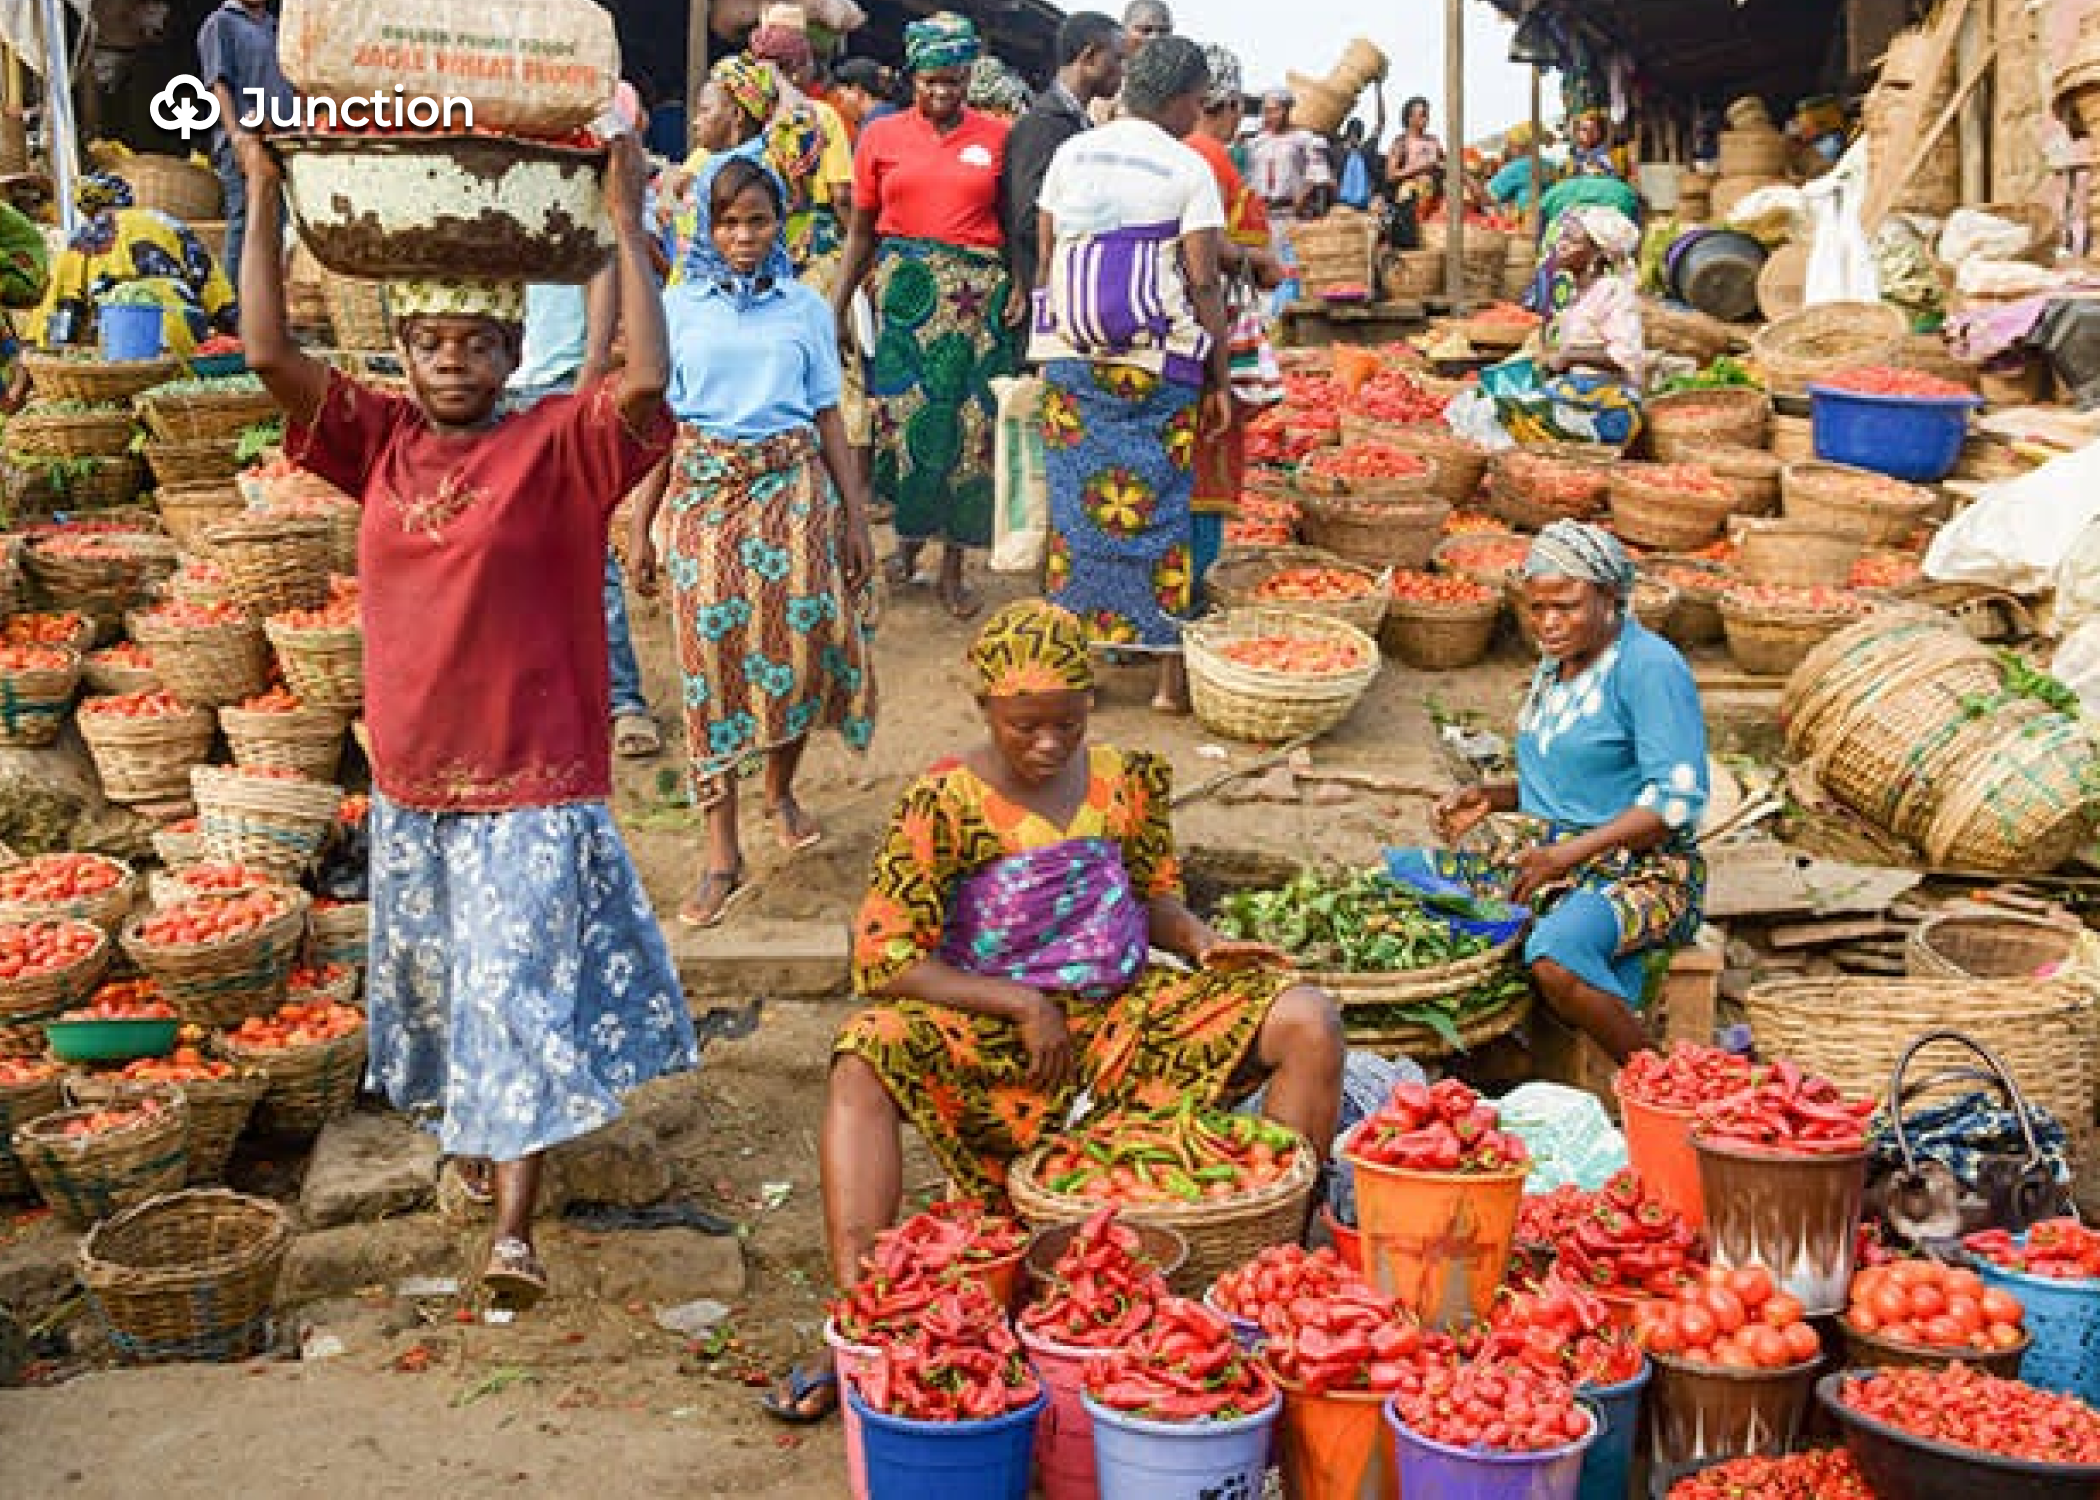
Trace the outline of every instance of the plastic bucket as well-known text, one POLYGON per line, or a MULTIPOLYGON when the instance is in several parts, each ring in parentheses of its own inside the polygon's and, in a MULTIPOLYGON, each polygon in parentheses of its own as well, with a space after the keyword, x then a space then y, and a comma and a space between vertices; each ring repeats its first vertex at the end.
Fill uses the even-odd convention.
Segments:
POLYGON ((1036 1429, 1034 1455, 1042 1495, 1047 1500, 1094 1500, 1099 1495, 1092 1423, 1084 1405, 1084 1382, 1088 1366, 1114 1356, 1115 1350, 1072 1346, 1053 1341, 1022 1328, 1018 1335, 1043 1383, 1048 1405, 1036 1429))
POLYGON ((1204 1305, 1226 1321, 1230 1326, 1236 1343, 1242 1352, 1250 1356, 1259 1354, 1266 1343, 1267 1336, 1259 1322, 1232 1313, 1218 1302, 1214 1286, 1205 1291, 1201 1299, 1204 1305))
POLYGON ((1651 1482, 1656 1494, 1664 1494, 1678 1479, 1729 1459, 1752 1455, 1778 1457, 1790 1452, 1802 1426, 1821 1360, 1781 1370, 1742 1370, 1692 1364, 1657 1354, 1650 1359, 1655 1384, 1650 1398, 1651 1482))
POLYGON ((2022 1303, 2031 1340, 2020 1366, 2020 1379, 2041 1389, 2072 1395, 2100 1405, 2100 1281, 2051 1279, 2009 1270, 1979 1259, 1973 1263, 1986 1283, 2009 1292, 2022 1303))
POLYGON ((1286 1494, 1294 1500, 1398 1500, 1399 1491, 1394 1452, 1386 1434, 1384 1414, 1387 1398, 1381 1394, 1334 1392, 1314 1395, 1284 1384, 1278 1447, 1286 1494))
POLYGON ((1905 397, 1862 394, 1811 384, 1810 389, 1813 436, 1817 458, 1875 471, 1912 483, 1936 483, 1954 469, 1967 435, 1970 413, 1983 404, 1981 396, 1905 397))
POLYGON ((931 1495, 948 1500, 1027 1500, 1036 1426, 1048 1400, 1042 1392, 1026 1407, 998 1418, 950 1422, 927 1422, 894 1417, 868 1408, 856 1391, 848 1391, 847 1406, 859 1419, 864 1440, 869 1500, 922 1500, 931 1495))
POLYGON ((1621 1125, 1630 1164, 1653 1195, 1676 1211, 1695 1230, 1703 1228, 1706 1219, 1697 1155, 1691 1144, 1692 1111, 1656 1107, 1628 1097, 1614 1082, 1614 1092, 1621 1109, 1621 1125))
POLYGON ((1446 1329, 1488 1316, 1507 1269, 1526 1173, 1522 1168, 1495 1174, 1434 1173, 1395 1169, 1349 1155, 1355 1174, 1358 1222, 1366 1279, 1433 1326, 1446 1329))
POLYGON ((1652 1377, 1653 1366, 1646 1363, 1634 1378, 1616 1385, 1583 1387, 1578 1393, 1596 1414, 1598 1425, 1595 1440, 1583 1456, 1578 1493, 1579 1500, 1624 1500, 1629 1491, 1639 1432, 1642 1396, 1652 1377))
POLYGON ((1343 1223, 1335 1216, 1331 1207, 1323 1205, 1321 1209, 1321 1219, 1327 1230, 1335 1251, 1345 1266, 1362 1276, 1364 1269, 1362 1239, 1358 1228, 1343 1223))
MULTIPOLYGON (((881 1352, 873 1346, 852 1343, 839 1334, 834 1321, 827 1320, 823 1332, 825 1342, 833 1352, 835 1369, 842 1391, 850 1391, 856 1378, 872 1369, 881 1352)), ((851 1496, 856 1500, 868 1500, 869 1492, 859 1403, 843 1401, 840 1409, 851 1496)))
POLYGON ((163 309, 156 305, 104 304, 99 305, 97 312, 102 357, 110 362, 152 359, 159 356, 163 349, 163 309))
POLYGON ((1768 1268, 1783 1289, 1800 1300, 1809 1316, 1833 1315, 1844 1310, 1854 1266, 1867 1170, 1867 1153, 1813 1154, 1754 1151, 1709 1146, 1695 1138, 1713 1264, 1731 1269, 1757 1263, 1768 1268))
POLYGON ((1597 1440, 1598 1418, 1589 1411, 1590 1433, 1563 1448, 1523 1453, 1484 1452, 1441 1444, 1409 1430, 1391 1402, 1383 1412, 1394 1437, 1400 1492, 1407 1497, 1436 1497, 1440 1500, 1576 1500, 1586 1452, 1597 1440))
POLYGON ((1093 1423, 1100 1500, 1198 1500, 1206 1495, 1256 1497, 1262 1493, 1273 1431, 1283 1406, 1279 1395, 1260 1411, 1235 1420, 1174 1423, 1148 1420, 1110 1409, 1087 1397, 1084 1406, 1093 1423))

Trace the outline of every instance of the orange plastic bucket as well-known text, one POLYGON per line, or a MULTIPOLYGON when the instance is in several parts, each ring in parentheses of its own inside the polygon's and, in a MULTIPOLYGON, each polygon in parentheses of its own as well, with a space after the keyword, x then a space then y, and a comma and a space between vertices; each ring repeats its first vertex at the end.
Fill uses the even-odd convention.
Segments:
POLYGON ((1360 1233, 1357 1228, 1342 1223, 1334 1214, 1331 1207, 1323 1205, 1320 1213, 1336 1253, 1346 1267, 1360 1275, 1364 1273, 1363 1252, 1360 1233))
POLYGON ((1653 1106, 1628 1097, 1614 1082, 1614 1090, 1619 1102, 1629 1163, 1654 1195, 1681 1215, 1695 1231, 1705 1226, 1705 1208, 1697 1155, 1691 1144, 1692 1112, 1653 1106))
POLYGON ((1393 1446, 1383 1418, 1387 1397, 1372 1393, 1307 1393, 1279 1382, 1284 1392, 1280 1427, 1280 1452, 1285 1491, 1294 1500, 1398 1500, 1399 1491, 1393 1446))
POLYGON ((1487 1316, 1506 1274, 1527 1170, 1522 1167, 1495 1173, 1441 1173, 1399 1169, 1365 1161, 1352 1153, 1365 1274, 1371 1283, 1416 1313, 1425 1323, 1446 1330, 1487 1316))

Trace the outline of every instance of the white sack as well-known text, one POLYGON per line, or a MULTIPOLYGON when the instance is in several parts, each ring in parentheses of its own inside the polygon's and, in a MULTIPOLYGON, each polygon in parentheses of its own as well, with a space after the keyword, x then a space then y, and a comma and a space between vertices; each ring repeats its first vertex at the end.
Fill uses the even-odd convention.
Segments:
POLYGON ((2100 512, 2100 444, 2094 444, 2058 458, 2018 478, 1989 486, 1978 500, 1938 532, 1924 560, 1925 575, 1935 581, 1973 583, 2033 596, 2051 588, 2075 542, 2100 512))

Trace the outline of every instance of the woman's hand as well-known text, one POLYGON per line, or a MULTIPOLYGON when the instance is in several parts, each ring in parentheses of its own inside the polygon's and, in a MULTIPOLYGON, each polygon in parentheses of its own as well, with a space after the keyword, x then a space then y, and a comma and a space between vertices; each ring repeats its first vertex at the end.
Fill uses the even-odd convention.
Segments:
POLYGON ((1540 845, 1524 851, 1514 862, 1515 875, 1510 898, 1517 905, 1528 905, 1541 890, 1562 880, 1572 871, 1577 861, 1568 854, 1565 845, 1555 846, 1540 845))
POLYGON ((653 598, 658 594, 660 574, 651 520, 638 506, 630 523, 629 562, 634 586, 638 595, 644 598, 653 598))
POLYGON ((1199 437, 1205 442, 1215 442, 1223 439, 1229 431, 1233 417, 1232 397, 1229 388, 1222 386, 1213 386, 1203 391, 1198 429, 1199 437))
POLYGON ((1194 956, 1198 968, 1221 972, 1232 972, 1262 968, 1287 968, 1294 966, 1287 952, 1272 944, 1250 940, 1214 938, 1194 956))
POLYGON ((1013 984, 1013 1002, 1009 1012, 1020 1034, 1029 1059, 1028 1085, 1044 1093, 1055 1093, 1070 1077, 1073 1063, 1071 1037, 1063 1010, 1054 1000, 1027 986, 1013 984))
POLYGON ((282 171, 278 158, 264 138, 255 132, 236 130, 231 133, 237 165, 252 191, 265 192, 281 183, 282 171))
POLYGON ((844 523, 841 541, 841 566, 844 584, 849 595, 857 596, 873 575, 874 567, 873 542, 865 519, 849 517, 844 523))
POLYGON ((1439 800, 1433 810, 1433 817, 1440 836, 1448 843, 1455 844, 1495 810, 1494 798, 1484 786, 1475 785, 1458 789, 1439 800))

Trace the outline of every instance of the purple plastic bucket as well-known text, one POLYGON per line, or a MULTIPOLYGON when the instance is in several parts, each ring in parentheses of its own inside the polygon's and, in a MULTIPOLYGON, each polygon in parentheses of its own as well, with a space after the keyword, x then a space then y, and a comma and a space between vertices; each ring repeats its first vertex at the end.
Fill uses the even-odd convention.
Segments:
POLYGON ((1400 1492, 1405 1497, 1435 1497, 1439 1500, 1577 1500, 1585 1457, 1601 1428, 1595 1412, 1584 1408, 1591 1427, 1585 1436, 1560 1448, 1535 1452, 1490 1452, 1458 1448, 1429 1439, 1408 1429, 1398 1414, 1396 1401, 1387 1403, 1386 1420, 1394 1437, 1400 1492))

